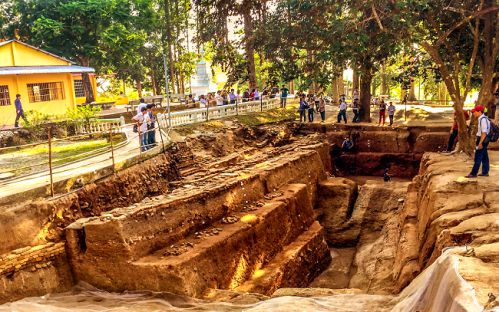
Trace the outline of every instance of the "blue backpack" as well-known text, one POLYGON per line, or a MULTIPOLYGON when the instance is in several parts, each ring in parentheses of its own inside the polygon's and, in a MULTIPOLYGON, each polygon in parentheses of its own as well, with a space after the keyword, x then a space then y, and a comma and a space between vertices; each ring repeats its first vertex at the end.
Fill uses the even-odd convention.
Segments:
POLYGON ((489 119, 490 126, 490 130, 488 135, 490 143, 491 142, 497 142, 499 138, 499 126, 495 124, 492 120, 489 119))

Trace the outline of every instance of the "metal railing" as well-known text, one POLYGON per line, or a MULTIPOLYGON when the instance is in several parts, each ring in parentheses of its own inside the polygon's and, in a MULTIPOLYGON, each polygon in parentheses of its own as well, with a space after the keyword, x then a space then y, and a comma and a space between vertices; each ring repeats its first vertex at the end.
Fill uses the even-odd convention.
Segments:
POLYGON ((116 133, 119 132, 120 128, 125 125, 125 120, 123 116, 119 118, 105 119, 93 119, 87 124, 83 123, 79 123, 76 128, 76 132, 80 134, 89 134, 106 132, 112 131, 116 133))
POLYGON ((233 104, 202 108, 179 111, 170 113, 170 124, 168 121, 168 114, 158 114, 157 118, 162 128, 175 127, 203 122, 215 119, 219 119, 227 117, 236 116, 242 114, 258 112, 281 107, 280 100, 279 98, 274 98, 272 99, 264 99, 255 101, 251 101, 233 104))

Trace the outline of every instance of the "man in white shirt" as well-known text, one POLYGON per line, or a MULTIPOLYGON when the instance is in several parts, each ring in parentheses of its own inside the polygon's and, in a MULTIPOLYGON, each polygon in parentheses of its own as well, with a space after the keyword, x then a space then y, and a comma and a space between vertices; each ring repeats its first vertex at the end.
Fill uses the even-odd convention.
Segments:
POLYGON ((471 111, 478 120, 477 126, 476 141, 476 148, 474 158, 474 165, 470 173, 465 177, 470 178, 476 178, 481 164, 482 166, 482 172, 479 176, 489 176, 489 160, 487 148, 488 146, 489 140, 488 136, 490 131, 491 125, 490 121, 484 113, 484 106, 478 105, 471 111))
POLYGON ((223 106, 224 103, 223 102, 224 99, 223 98, 220 91, 217 91, 217 92, 215 96, 216 105, 219 106, 223 106))
POLYGON ((338 117, 338 123, 341 123, 341 119, 343 118, 346 125, 347 121, 346 112, 347 108, 347 104, 343 97, 342 97, 340 101, 338 117))
POLYGON ((389 125, 391 126, 393 125, 395 110, 395 105, 394 107, 393 102, 389 102, 389 104, 388 109, 387 107, 390 123, 389 125))
POLYGON ((150 118, 148 113, 147 112, 147 108, 145 105, 138 114, 132 118, 135 122, 136 121, 138 126, 140 138, 140 143, 141 149, 143 152, 147 150, 148 144, 148 123, 150 122, 150 118))
POLYGON ((147 107, 147 104, 145 104, 145 100, 142 98, 140 98, 140 103, 137 108, 136 110, 138 115, 139 114, 140 114, 142 110, 143 107, 147 107))

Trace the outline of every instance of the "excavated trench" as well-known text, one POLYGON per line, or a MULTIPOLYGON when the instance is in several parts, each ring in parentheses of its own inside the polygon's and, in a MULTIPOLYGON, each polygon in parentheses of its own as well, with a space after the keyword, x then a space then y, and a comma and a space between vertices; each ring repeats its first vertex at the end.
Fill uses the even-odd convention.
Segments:
MULTIPOLYGON (((390 130, 373 127, 358 127, 278 125, 264 128, 234 127, 217 132, 186 135, 167 156, 157 156, 129 172, 86 188, 53 204, 64 217, 45 226, 52 242, 49 247, 65 242, 66 249, 57 255, 49 254, 46 269, 58 272, 53 287, 39 289, 26 283, 40 281, 40 276, 27 276, 44 273, 25 265, 3 278, 6 292, 5 301, 15 299, 22 292, 12 292, 22 277, 25 289, 32 287, 31 295, 42 291, 62 291, 77 283, 88 283, 106 292, 138 291, 137 303, 151 294, 139 291, 169 292, 176 295, 163 297, 171 306, 221 311, 260 310, 293 308, 300 310, 342 309, 346 311, 433 311, 440 303, 465 307, 468 302, 454 292, 443 297, 415 291, 425 285, 418 281, 406 288, 421 272, 435 261, 445 247, 457 245, 458 233, 454 238, 446 229, 454 223, 428 215, 434 203, 426 198, 440 199, 429 187, 431 173, 423 153, 440 149, 448 135, 439 128, 409 128, 390 130), (356 148, 345 152, 337 149, 345 137, 353 138, 356 148), (393 180, 384 183, 382 175, 387 167, 393 180), (282 296, 313 297, 313 301, 294 300, 282 296), (154 177, 142 174, 155 167, 161 168, 154 177), (216 305, 219 300, 233 305, 216 305), (141 185, 147 185, 145 190, 137 190, 141 185)), ((95 293, 80 289, 81 301, 65 294, 58 296, 66 304, 91 300, 95 293)), ((103 294, 109 304, 120 305, 119 296, 103 294)), ((144 310, 155 308, 154 304, 146 300, 144 310)), ((440 283, 441 276, 433 275, 433 283, 440 283)), ((478 303, 485 305, 486 297, 479 296, 478 303)), ((123 302, 122 311, 129 309, 123 302)))

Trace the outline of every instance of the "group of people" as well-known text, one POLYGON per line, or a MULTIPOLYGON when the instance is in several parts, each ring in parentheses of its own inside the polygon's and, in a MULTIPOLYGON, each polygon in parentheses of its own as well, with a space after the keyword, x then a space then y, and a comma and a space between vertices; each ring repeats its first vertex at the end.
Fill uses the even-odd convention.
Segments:
POLYGON ((140 103, 137 108, 137 114, 131 119, 136 122, 133 131, 138 133, 140 138, 140 146, 142 153, 152 148, 156 145, 155 131, 155 127, 156 119, 153 112, 154 104, 146 104, 143 98, 141 98, 140 103))
POLYGON ((326 101, 323 95, 321 94, 316 95, 312 94, 305 95, 304 93, 299 93, 299 107, 298 111, 300 115, 300 122, 306 122, 308 117, 308 122, 313 122, 314 118, 315 112, 319 113, 321 118, 321 123, 324 123, 326 118, 326 101))
MULTIPOLYGON (((256 101, 261 99, 274 98, 280 96, 282 108, 286 107, 286 104, 289 91, 287 87, 284 84, 280 90, 277 86, 266 88, 261 92, 256 88, 251 89, 248 88, 241 92, 241 90, 230 89, 230 91, 226 90, 221 90, 203 95, 199 96, 199 103, 201 108, 204 108, 214 106, 220 106, 239 103, 240 102, 256 101)), ((194 99, 191 94, 189 97, 189 101, 191 100, 195 103, 194 99)))
MULTIPOLYGON (((388 110, 389 122, 389 126, 392 126, 394 121, 394 117, 396 109, 391 101, 387 106, 383 99, 378 103, 379 111, 379 116, 378 125, 383 126, 385 125, 386 113, 388 110)), ((362 105, 360 104, 360 100, 358 96, 358 92, 354 89, 353 96, 353 100, 350 106, 354 115, 352 119, 352 123, 356 123, 360 122, 360 118, 362 111, 362 105)), ((342 119, 347 124, 347 110, 349 106, 346 101, 346 99, 344 94, 339 97, 339 109, 337 117, 337 122, 341 123, 342 119)))
POLYGON ((382 98, 379 104, 379 120, 378 125, 384 126, 385 122, 386 115, 386 111, 388 111, 389 120, 390 120, 389 126, 393 126, 395 111, 396 109, 392 102, 389 102, 389 103, 388 107, 382 98))

